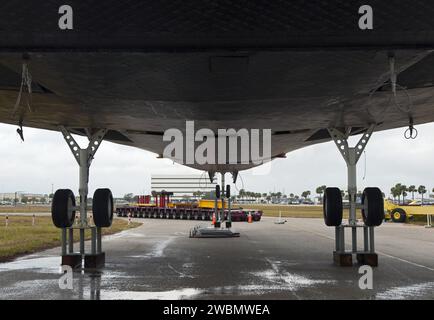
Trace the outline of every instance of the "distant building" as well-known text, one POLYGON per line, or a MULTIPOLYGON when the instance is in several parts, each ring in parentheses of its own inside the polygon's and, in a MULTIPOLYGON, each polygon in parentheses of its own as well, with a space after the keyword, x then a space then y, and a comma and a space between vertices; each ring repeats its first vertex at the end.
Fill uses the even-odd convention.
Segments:
POLYGON ((25 202, 30 203, 45 203, 49 202, 49 198, 47 194, 40 194, 21 192, 15 192, 13 193, 0 193, 0 201, 3 202, 8 202, 13 203, 16 201, 17 203, 21 203, 25 202))
POLYGON ((209 180, 208 175, 151 175, 151 188, 152 192, 160 192, 162 191, 173 192, 173 197, 171 198, 175 200, 190 199, 194 199, 198 198, 198 191, 203 195, 215 191, 216 183, 211 183, 209 180))

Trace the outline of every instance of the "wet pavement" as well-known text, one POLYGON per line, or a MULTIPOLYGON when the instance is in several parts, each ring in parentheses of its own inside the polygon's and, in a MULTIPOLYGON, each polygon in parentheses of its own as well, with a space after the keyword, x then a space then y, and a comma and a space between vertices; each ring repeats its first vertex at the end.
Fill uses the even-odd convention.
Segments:
POLYGON ((388 299, 434 299, 434 230, 418 226, 387 223, 376 229, 376 248, 379 255, 379 267, 374 269, 372 290, 361 290, 358 285, 360 277, 358 266, 350 267, 337 267, 332 264, 332 254, 334 243, 334 229, 324 226, 322 219, 290 219, 283 225, 274 224, 275 219, 265 218, 260 222, 251 224, 245 223, 234 223, 234 229, 242 234, 239 238, 219 239, 193 239, 188 237, 190 228, 203 223, 196 221, 145 219, 143 226, 103 238, 103 248, 107 256, 106 267, 100 272, 73 273, 73 290, 59 288, 60 268, 59 248, 21 258, 13 262, 0 264, 0 299, 6 299, 388 299))

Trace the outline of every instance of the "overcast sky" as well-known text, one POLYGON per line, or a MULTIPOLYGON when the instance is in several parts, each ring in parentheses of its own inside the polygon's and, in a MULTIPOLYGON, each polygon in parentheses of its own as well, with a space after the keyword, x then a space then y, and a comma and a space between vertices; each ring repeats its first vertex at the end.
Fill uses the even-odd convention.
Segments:
MULTIPOLYGON (((2 144, 2 152, 0 156, 0 192, 11 192, 22 191, 34 193, 51 193, 52 184, 55 190, 59 188, 70 188, 78 194, 78 166, 63 139, 61 133, 25 128, 25 143, 21 142, 16 132, 16 126, 0 124, 0 140, 2 144)), ((366 176, 364 180, 365 158, 360 158, 358 170, 358 181, 359 189, 369 186, 379 186, 388 196, 391 186, 398 182, 408 185, 425 185, 430 192, 434 186, 434 124, 417 126, 419 133, 417 140, 405 140, 403 136, 404 128, 374 134, 366 149, 366 176)), ((265 175, 254 175, 251 170, 242 172, 236 187, 257 192, 281 191, 286 194, 293 193, 298 194, 307 189, 313 193, 318 185, 335 186, 346 189, 346 167, 344 161, 333 143, 326 143, 288 153, 286 158, 272 161, 271 172, 265 175)), ((90 195, 98 187, 109 187, 117 197, 128 193, 141 194, 150 192, 150 174, 187 174, 200 172, 171 162, 165 159, 157 159, 155 154, 135 148, 104 142, 97 153, 90 172, 90 195)), ((84 139, 76 139, 80 142, 84 144, 84 139)))

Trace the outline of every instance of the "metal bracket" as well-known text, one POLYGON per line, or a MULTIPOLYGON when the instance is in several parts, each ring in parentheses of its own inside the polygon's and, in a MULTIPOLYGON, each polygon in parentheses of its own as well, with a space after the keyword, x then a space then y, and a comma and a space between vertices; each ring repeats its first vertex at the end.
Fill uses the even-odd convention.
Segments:
POLYGON ((356 165, 360 157, 365 149, 368 142, 375 128, 375 123, 368 128, 368 129, 362 136, 359 140, 355 147, 349 147, 348 143, 348 139, 351 133, 351 127, 346 129, 345 133, 335 128, 328 128, 329 133, 347 164, 352 165, 356 165))
MULTIPOLYGON (((88 152, 87 166, 90 166, 95 154, 99 147, 104 137, 107 132, 107 129, 99 129, 95 134, 90 134, 88 128, 86 131, 89 141, 88 147, 86 148, 88 152)), ((80 158, 80 150, 85 150, 80 147, 71 134, 64 126, 60 126, 60 129, 74 157, 79 165, 81 165, 80 158)))

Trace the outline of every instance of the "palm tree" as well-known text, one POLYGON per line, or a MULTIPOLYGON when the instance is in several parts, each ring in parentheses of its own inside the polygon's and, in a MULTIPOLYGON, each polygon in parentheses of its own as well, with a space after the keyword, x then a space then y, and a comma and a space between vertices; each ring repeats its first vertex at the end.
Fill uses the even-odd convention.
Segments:
POLYGON ((398 192, 396 188, 397 187, 392 187, 390 190, 392 196, 394 200, 395 202, 396 200, 397 195, 398 197, 398 192))
POLYGON ((407 195, 407 193, 408 189, 406 185, 402 185, 401 187, 401 191, 402 197, 403 202, 405 202, 405 198, 407 195))
POLYGON ((307 200, 307 197, 312 193, 309 191, 304 191, 301 196, 307 200))
POLYGON ((316 192, 319 196, 319 201, 322 202, 322 195, 324 192, 326 188, 326 187, 327 186, 324 185, 320 186, 316 188, 316 192))
POLYGON ((398 199, 398 203, 400 203, 400 196, 402 193, 402 185, 401 183, 397 183, 395 186, 395 188, 397 195, 398 199))
POLYGON ((243 189, 240 189, 238 195, 239 198, 243 199, 245 197, 246 193, 247 192, 243 189))
POLYGON ((408 193, 409 191, 412 195, 412 199, 414 202, 414 194, 417 190, 415 186, 416 185, 410 185, 408 188, 408 193))
POLYGON ((422 199, 421 201, 422 206, 423 204, 423 196, 427 191, 425 186, 421 185, 417 188, 419 189, 417 190, 419 194, 421 194, 422 199))

